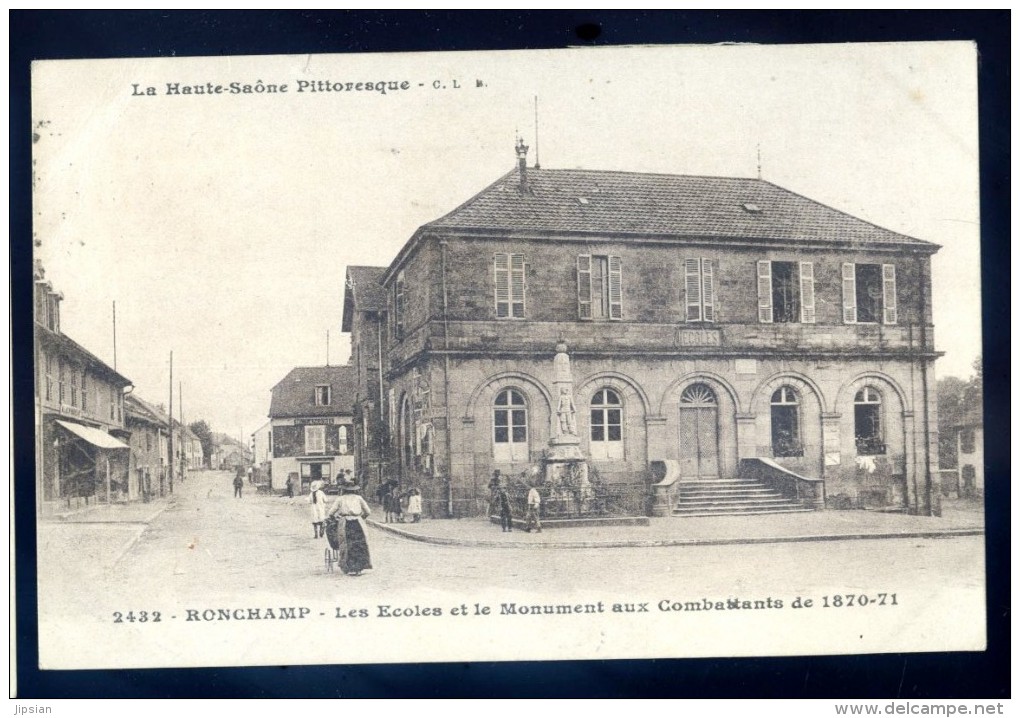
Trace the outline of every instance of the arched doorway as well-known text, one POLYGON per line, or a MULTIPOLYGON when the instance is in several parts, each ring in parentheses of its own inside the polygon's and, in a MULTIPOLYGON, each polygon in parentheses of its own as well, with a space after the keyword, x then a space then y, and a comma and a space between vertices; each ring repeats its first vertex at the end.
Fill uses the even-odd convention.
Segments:
POLYGON ((680 396, 679 429, 679 450, 681 477, 685 479, 713 479, 719 477, 719 453, 718 402, 715 392, 706 383, 694 383, 685 388, 680 396))

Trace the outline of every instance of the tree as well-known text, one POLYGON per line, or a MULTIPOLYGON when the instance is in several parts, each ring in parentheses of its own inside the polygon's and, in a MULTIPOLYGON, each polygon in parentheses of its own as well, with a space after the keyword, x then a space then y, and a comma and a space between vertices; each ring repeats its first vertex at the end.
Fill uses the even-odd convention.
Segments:
POLYGON ((977 408, 980 412, 983 401, 983 364, 982 357, 980 354, 972 364, 975 373, 968 382, 963 396, 966 408, 977 408))
POLYGON ((964 395, 969 383, 958 377, 950 376, 938 380, 936 388, 938 413, 939 449, 939 467, 944 468, 955 468, 957 464, 956 427, 965 412, 964 395))
POLYGON ((957 427, 969 411, 981 411, 983 402, 983 368, 982 357, 978 356, 972 364, 975 374, 966 380, 956 377, 946 377, 939 380, 936 385, 938 413, 939 448, 939 467, 944 468, 956 468, 958 464, 957 447, 957 427))
POLYGON ((203 453, 203 463, 208 467, 210 459, 213 452, 214 444, 211 429, 203 419, 189 424, 189 428, 198 438, 201 444, 203 453))

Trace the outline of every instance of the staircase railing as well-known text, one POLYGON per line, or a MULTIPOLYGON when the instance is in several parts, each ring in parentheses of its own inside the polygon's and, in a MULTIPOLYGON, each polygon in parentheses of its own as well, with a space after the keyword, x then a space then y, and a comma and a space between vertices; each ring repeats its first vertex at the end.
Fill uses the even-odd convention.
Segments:
POLYGON ((761 457, 740 459, 738 470, 739 478, 759 481, 769 488, 780 493, 786 498, 798 501, 807 508, 816 509, 823 509, 825 504, 824 483, 822 479, 804 477, 780 465, 771 459, 761 457))

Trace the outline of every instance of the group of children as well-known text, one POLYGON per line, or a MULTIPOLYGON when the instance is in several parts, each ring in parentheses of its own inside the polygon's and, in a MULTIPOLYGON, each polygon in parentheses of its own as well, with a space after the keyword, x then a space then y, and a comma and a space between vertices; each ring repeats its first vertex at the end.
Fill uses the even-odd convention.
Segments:
POLYGON ((405 514, 410 517, 410 523, 417 523, 421 521, 422 507, 422 501, 420 492, 417 488, 413 488, 408 491, 401 493, 395 482, 385 482, 379 489, 379 497, 383 506, 386 523, 398 522, 405 523, 405 514))

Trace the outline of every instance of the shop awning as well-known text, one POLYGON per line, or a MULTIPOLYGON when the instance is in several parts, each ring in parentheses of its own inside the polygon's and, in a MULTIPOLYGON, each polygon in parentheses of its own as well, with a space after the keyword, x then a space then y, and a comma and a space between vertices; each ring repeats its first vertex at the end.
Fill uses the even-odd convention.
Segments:
POLYGON ((57 420, 57 424, 93 445, 99 448, 108 449, 129 449, 128 446, 105 432, 101 431, 97 429, 72 422, 57 420))

